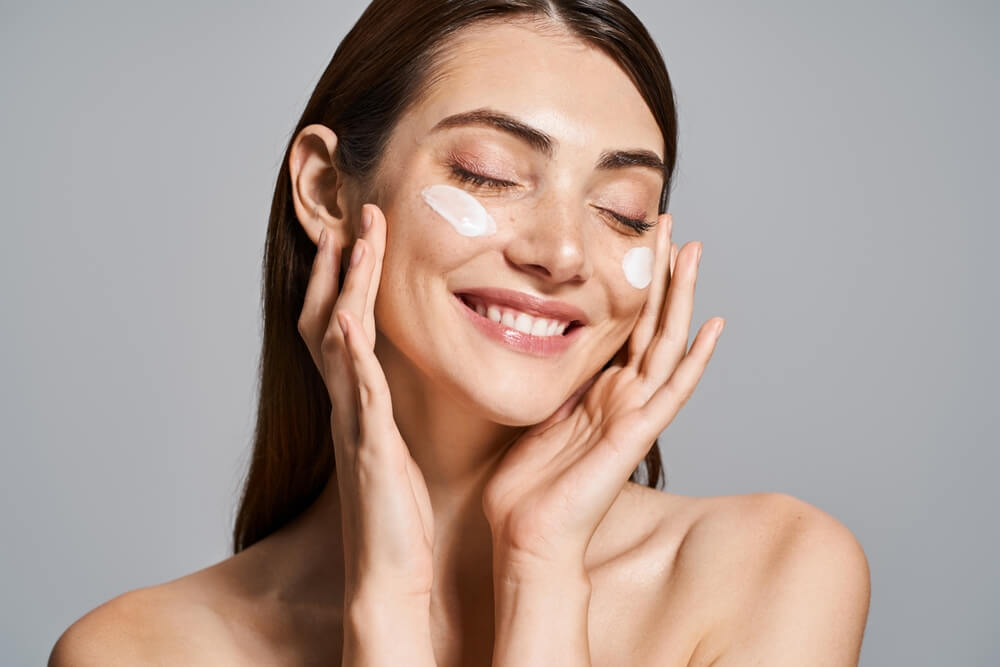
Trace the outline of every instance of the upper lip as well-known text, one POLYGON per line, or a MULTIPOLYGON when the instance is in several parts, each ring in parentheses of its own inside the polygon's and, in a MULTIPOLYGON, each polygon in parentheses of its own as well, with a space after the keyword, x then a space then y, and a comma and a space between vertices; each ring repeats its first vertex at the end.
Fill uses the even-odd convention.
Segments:
POLYGON ((568 322, 576 321, 582 325, 587 324, 588 320, 583 310, 565 302, 545 299, 521 292, 497 287, 476 287, 472 288, 464 288, 455 292, 457 296, 468 295, 478 297, 489 303, 512 308, 525 313, 539 317, 568 322))

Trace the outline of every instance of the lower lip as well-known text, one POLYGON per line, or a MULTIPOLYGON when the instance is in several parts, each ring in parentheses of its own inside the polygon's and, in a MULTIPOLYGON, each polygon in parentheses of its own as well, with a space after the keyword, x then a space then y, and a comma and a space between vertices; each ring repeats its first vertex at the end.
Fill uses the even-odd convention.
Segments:
POLYGON ((565 335, 543 336, 534 336, 494 321, 481 315, 476 311, 467 306, 461 298, 453 294, 454 300, 457 306, 476 327, 489 338, 498 342, 509 348, 535 356, 546 357, 557 355, 564 352, 576 339, 584 327, 576 326, 565 335))

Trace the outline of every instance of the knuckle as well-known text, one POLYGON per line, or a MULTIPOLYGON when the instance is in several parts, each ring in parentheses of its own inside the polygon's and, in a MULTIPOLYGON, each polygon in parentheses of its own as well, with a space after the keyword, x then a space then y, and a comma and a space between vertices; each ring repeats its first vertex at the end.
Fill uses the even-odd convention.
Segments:
POLYGON ((375 397, 374 393, 368 385, 363 381, 359 381, 359 386, 358 390, 359 396, 359 402, 362 408, 362 409, 369 410, 374 406, 375 401, 375 397))
POLYGON ((359 436, 357 440, 357 447, 355 453, 355 460, 357 473, 361 478, 370 483, 385 473, 386 464, 385 459, 380 449, 371 442, 367 442, 368 439, 363 436, 359 436))
POLYGON ((325 329, 322 340, 321 347, 324 353, 330 355, 335 355, 345 348, 342 343, 342 336, 339 335, 338 328, 332 323, 336 322, 335 318, 331 318, 331 324, 325 329))
POLYGON ((337 341, 333 335, 327 330, 322 338, 320 348, 324 357, 331 357, 336 355, 339 346, 337 341))

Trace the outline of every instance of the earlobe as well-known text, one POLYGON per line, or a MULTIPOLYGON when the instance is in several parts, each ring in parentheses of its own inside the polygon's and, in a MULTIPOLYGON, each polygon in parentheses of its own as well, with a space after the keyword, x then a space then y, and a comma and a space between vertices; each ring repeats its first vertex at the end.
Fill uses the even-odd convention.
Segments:
POLYGON ((346 199, 345 178, 336 165, 335 155, 338 139, 332 129, 320 124, 312 124, 302 129, 296 137, 289 152, 289 169, 291 192, 295 214, 306 233, 313 242, 317 244, 321 232, 325 228, 333 241, 340 247, 350 245, 354 235, 347 212, 350 208, 346 199))

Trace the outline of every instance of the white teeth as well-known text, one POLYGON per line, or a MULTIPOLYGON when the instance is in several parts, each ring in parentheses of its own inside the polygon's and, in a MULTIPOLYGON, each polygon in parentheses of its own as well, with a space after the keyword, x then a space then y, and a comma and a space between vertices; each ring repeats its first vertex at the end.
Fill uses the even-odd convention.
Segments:
POLYGON ((481 303, 476 303, 473 307, 478 314, 491 320, 497 322, 526 334, 542 337, 560 335, 568 328, 570 322, 563 322, 546 318, 535 317, 518 311, 504 308, 494 305, 487 306, 481 303))
POLYGON ((531 334, 533 318, 525 313, 519 313, 515 319, 514 328, 524 333, 531 334))
POLYGON ((552 323, 550 320, 540 319, 535 319, 531 327, 530 334, 536 336, 547 335, 552 323))

